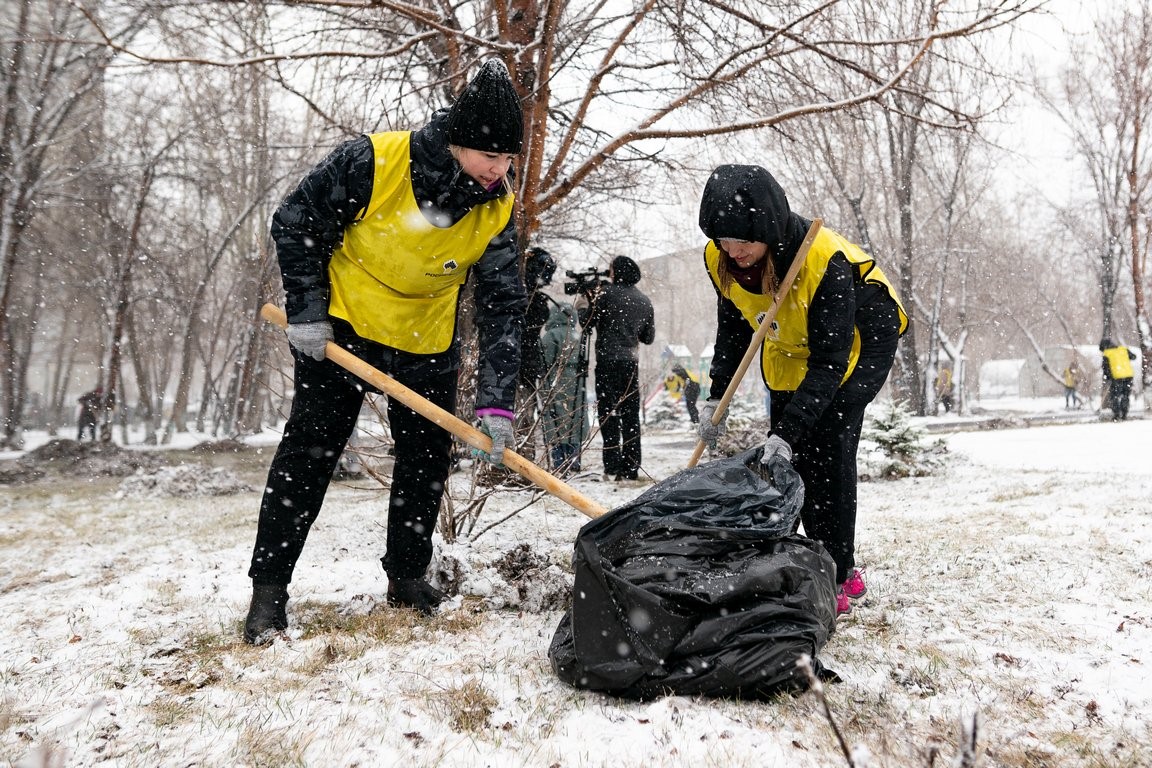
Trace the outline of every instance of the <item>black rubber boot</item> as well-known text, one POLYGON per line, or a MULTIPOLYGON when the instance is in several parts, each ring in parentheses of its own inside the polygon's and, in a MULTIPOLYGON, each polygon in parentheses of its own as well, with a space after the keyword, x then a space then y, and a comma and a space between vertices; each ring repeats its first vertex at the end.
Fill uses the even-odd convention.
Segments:
POLYGON ((253 583, 253 595, 244 627, 243 638, 246 643, 256 645, 266 645, 271 643, 278 633, 287 629, 286 604, 288 599, 287 584, 269 584, 253 583))
POLYGON ((393 579, 389 578, 387 594, 387 601, 389 605, 411 608, 427 616, 433 615, 438 607, 447 597, 444 593, 434 588, 422 579, 417 578, 405 579, 399 578, 393 579))

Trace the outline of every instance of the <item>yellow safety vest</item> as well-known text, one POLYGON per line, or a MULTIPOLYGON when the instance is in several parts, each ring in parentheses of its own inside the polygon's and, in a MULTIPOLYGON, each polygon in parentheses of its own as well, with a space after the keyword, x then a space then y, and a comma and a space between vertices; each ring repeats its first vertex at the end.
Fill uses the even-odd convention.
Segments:
MULTIPOLYGON (((908 317, 892 285, 873 259, 857 246, 831 230, 822 227, 815 239, 789 293, 785 296, 762 346, 761 369, 763 380, 770 389, 778 391, 796 391, 807 373, 807 362, 810 352, 808 345, 808 309, 832 256, 841 252, 857 270, 861 279, 868 283, 882 285, 897 304, 900 316, 900 333, 907 329, 908 317)), ((720 284, 718 265, 722 254, 713 241, 705 248, 705 260, 709 274, 714 284, 737 308, 754 329, 758 329, 762 318, 772 305, 773 296, 751 293, 734 281, 725 289, 720 284)), ((858 361, 861 342, 859 329, 855 329, 847 370, 841 383, 851 376, 858 361)))
POLYGON ((1126 379, 1134 377, 1134 371, 1132 367, 1127 347, 1121 347, 1108 348, 1102 352, 1103 356, 1108 360, 1112 379, 1126 379))
POLYGON ((371 198, 357 221, 346 229, 341 245, 335 249, 328 269, 331 287, 329 314, 348 321, 359 336, 405 351, 420 354, 433 354, 447 351, 454 338, 459 290, 467 277, 468 269, 482 257, 491 240, 505 228, 512 214, 514 196, 509 194, 477 206, 451 227, 435 227, 420 211, 413 192, 410 174, 410 132, 389 132, 370 135, 375 157, 375 171, 371 198))

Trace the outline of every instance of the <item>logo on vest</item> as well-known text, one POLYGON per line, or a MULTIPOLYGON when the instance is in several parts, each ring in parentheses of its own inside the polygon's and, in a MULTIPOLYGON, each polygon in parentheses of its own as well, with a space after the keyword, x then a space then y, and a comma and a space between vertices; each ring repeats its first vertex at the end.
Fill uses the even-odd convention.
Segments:
POLYGON ((453 277, 459 266, 458 262, 454 259, 450 259, 443 264, 441 273, 435 273, 427 271, 423 274, 427 277, 434 278, 453 277))
MULTIPOLYGON (((779 335, 779 324, 774 318, 769 327, 769 334, 772 338, 777 339, 779 335)), ((757 328, 762 324, 767 312, 765 311, 757 314, 755 318, 757 328)))

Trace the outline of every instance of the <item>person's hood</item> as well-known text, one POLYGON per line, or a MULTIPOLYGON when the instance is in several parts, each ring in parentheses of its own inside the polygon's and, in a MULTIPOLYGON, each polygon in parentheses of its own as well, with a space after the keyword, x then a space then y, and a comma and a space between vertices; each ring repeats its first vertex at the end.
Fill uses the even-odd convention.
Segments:
POLYGON ((553 306, 548 319, 544 330, 563 329, 567 330, 575 327, 576 323, 576 315, 575 311, 571 305, 566 303, 553 306))
POLYGON ((799 248, 808 227, 806 220, 791 211, 786 194, 774 177, 765 169, 759 166, 729 164, 717 167, 707 181, 700 204, 699 227, 710 240, 733 239, 767 244, 778 268, 786 268, 799 248))

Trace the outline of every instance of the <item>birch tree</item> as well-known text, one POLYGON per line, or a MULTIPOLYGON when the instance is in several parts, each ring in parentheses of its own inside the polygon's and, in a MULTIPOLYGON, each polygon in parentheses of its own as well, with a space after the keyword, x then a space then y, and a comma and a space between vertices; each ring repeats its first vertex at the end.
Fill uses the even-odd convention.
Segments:
MULTIPOLYGON (((83 37, 84 17, 69 3, 62 0, 46 0, 40 3, 5 4, 0 14, 8 31, 0 41, 0 112, 0 446, 20 447, 29 362, 47 287, 43 281, 45 253, 30 247, 29 235, 54 200, 74 191, 78 176, 94 157, 90 130, 99 117, 99 93, 111 50, 92 47, 83 37)), ((134 26, 129 23, 108 34, 110 39, 128 41, 134 26)))
MULTIPOLYGON (((944 354, 953 368, 962 408, 964 401, 964 345, 974 326, 985 322, 982 314, 969 311, 980 282, 972 283, 972 263, 989 265, 992 248, 981 234, 980 218, 985 217, 989 183, 977 169, 991 167, 981 129, 1005 103, 1008 82, 988 59, 979 38, 944 41, 925 54, 904 80, 872 105, 806 120, 799 128, 782 132, 780 157, 802 183, 797 192, 816 206, 838 209, 842 230, 876 258, 894 284, 910 316, 910 326, 901 343, 891 381, 894 397, 906 401, 920 416, 935 411, 935 381, 944 354)), ((892 38, 921 26, 938 11, 937 3, 912 0, 872 8, 867 19, 870 28, 886 30, 892 38)))
MULTIPOLYGON (((1149 183, 1152 179, 1152 159, 1147 132, 1152 110, 1152 14, 1146 4, 1136 9, 1126 6, 1107 12, 1096 22, 1092 42, 1073 45, 1069 66, 1064 70, 1056 93, 1049 96, 1049 105, 1071 132, 1077 159, 1083 164, 1090 181, 1093 241, 1085 251, 1096 279, 1101 300, 1101 337, 1118 341, 1126 328, 1137 335, 1143 358, 1142 378, 1145 388, 1152 380, 1152 340, 1146 294, 1148 277, 1146 270, 1150 233, 1147 211, 1151 203, 1149 183), (1124 302, 1120 290, 1126 277, 1131 281, 1132 303, 1124 302)), ((1071 210, 1066 217, 1076 225, 1083 214, 1071 210)))
MULTIPOLYGON (((525 104, 526 141, 518 177, 518 216, 522 239, 531 239, 557 210, 574 198, 613 195, 632 184, 649 165, 662 163, 670 142, 723 136, 778 126, 808 115, 823 114, 879 100, 900 86, 927 51, 943 41, 973 36, 1015 20, 1038 7, 1038 0, 1018 0, 960 10, 939 2, 915 24, 894 35, 877 34, 864 23, 870 3, 828 1, 806 9, 784 1, 646 0, 625 4, 563 0, 467 0, 450 6, 430 0, 406 3, 374 0, 290 0, 279 3, 245 3, 267 7, 274 36, 263 51, 218 60, 107 43, 117 51, 147 62, 261 67, 338 135, 374 129, 419 127, 433 106, 444 105, 464 86, 476 61, 495 56, 506 62, 525 104), (756 111, 724 109, 724 105, 747 104, 747 89, 752 85, 790 96, 756 111), (797 83, 793 75, 804 68, 820 75, 797 83)), ((235 2, 172 3, 172 12, 229 13, 235 2)))
MULTIPOLYGON (((523 245, 540 235, 619 248, 633 228, 628 212, 648 204, 691 160, 691 148, 765 129, 781 130, 803 118, 879 103, 903 87, 927 54, 943 43, 980 35, 1036 9, 1040 0, 1012 0, 957 9, 943 2, 899 31, 869 25, 869 1, 829 0, 804 9, 783 0, 640 1, 624 4, 571 0, 467 0, 451 5, 425 0, 403 3, 386 0, 283 0, 272 2, 106 0, 99 16, 80 0, 66 5, 85 12, 86 28, 60 31, 54 35, 125 68, 136 63, 146 79, 163 72, 240 72, 256 83, 254 110, 239 113, 253 123, 246 140, 278 149, 263 171, 246 179, 244 201, 201 187, 203 210, 230 212, 215 218, 212 226, 186 228, 187 252, 226 253, 212 277, 212 290, 244 284, 242 321, 258 328, 256 309, 272 287, 266 241, 257 260, 237 259, 236 237, 251 245, 263 236, 256 227, 283 191, 265 192, 260 180, 301 173, 336 141, 364 131, 416 128, 463 87, 478 61, 495 56, 505 61, 524 100, 527 143, 517 173, 517 216, 523 245), (227 230, 260 194, 266 194, 231 239, 227 230), (128 19, 147 19, 146 35, 128 36, 128 19), (751 107, 750 92, 769 94, 770 98, 751 107), (257 23, 260 35, 242 34, 257 23)), ((231 425, 254 423, 239 402, 265 357, 254 332, 239 346, 226 323, 211 340, 185 329, 184 346, 204 342, 180 376, 198 367, 205 374, 204 401, 233 398, 231 425), (241 367, 236 384, 229 383, 232 362, 241 367), (221 368, 219 355, 235 358, 221 368)), ((157 236, 145 246, 164 263, 179 257, 152 250, 157 236)), ((135 333, 148 332, 138 320, 127 325, 135 333)))

